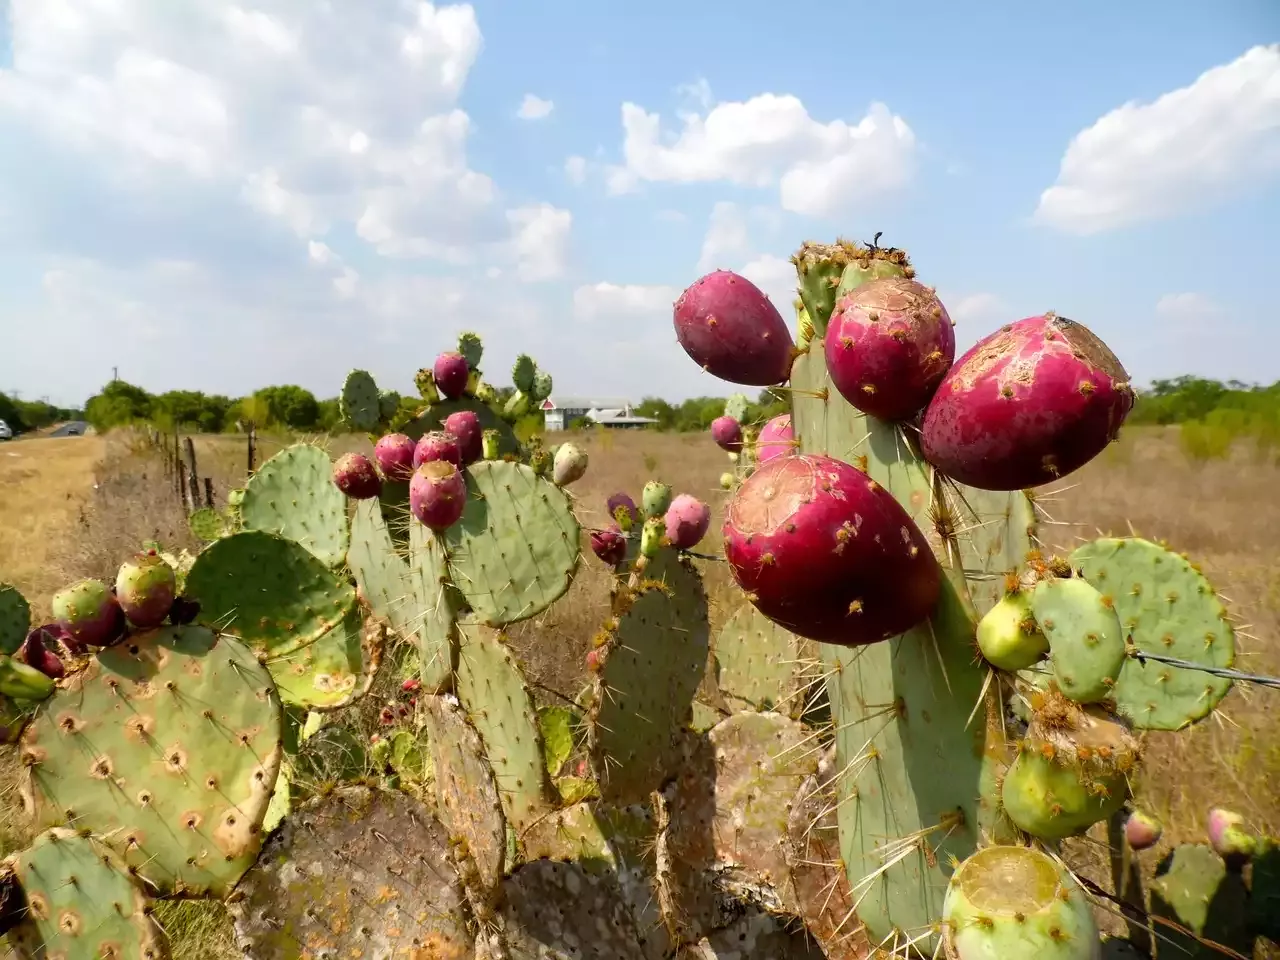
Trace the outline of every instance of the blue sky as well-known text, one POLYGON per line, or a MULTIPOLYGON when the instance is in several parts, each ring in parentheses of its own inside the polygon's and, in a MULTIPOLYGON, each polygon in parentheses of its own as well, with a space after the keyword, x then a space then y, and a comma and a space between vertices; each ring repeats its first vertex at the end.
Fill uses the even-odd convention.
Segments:
POLYGON ((558 393, 686 396, 734 389, 700 373, 674 343, 670 302, 700 274, 718 266, 747 273, 786 310, 794 283, 786 259, 803 239, 871 238, 905 247, 951 311, 963 347, 1009 320, 1053 309, 1090 326, 1112 345, 1138 382, 1185 372, 1270 382, 1280 377, 1276 261, 1280 229, 1280 9, 1272 0, 1047 4, 925 2, 905 14, 850 4, 802 17, 763 2, 614 4, 498 2, 440 6, 399 0, 322 4, 307 0, 93 0, 0 0, 0 388, 78 404, 112 373, 156 390, 185 387, 237 394, 268 383, 295 382, 330 396, 353 365, 400 389, 464 328, 486 336, 489 378, 501 384, 517 351, 529 351, 556 376, 558 393))

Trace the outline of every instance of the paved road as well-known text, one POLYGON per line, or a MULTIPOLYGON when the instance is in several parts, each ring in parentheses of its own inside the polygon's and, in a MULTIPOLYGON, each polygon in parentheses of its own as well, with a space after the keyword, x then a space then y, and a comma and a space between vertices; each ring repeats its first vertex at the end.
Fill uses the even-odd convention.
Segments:
POLYGON ((89 424, 84 421, 71 421, 61 426, 49 435, 51 437, 62 437, 83 435, 87 431, 89 424))

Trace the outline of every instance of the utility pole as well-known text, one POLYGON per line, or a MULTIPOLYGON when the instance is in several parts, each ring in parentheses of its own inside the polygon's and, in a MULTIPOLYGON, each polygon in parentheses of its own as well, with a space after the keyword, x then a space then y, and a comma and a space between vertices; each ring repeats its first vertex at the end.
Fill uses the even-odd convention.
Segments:
POLYGON ((113 367, 112 383, 118 380, 118 367, 114 366, 113 367))

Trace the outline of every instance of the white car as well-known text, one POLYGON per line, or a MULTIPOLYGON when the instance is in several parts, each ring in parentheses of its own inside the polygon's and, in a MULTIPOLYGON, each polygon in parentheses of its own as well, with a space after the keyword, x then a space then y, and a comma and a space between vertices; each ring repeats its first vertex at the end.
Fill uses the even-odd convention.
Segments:
POLYGON ((0 419, 0 441, 9 440, 13 438, 13 432, 6 422, 0 419))

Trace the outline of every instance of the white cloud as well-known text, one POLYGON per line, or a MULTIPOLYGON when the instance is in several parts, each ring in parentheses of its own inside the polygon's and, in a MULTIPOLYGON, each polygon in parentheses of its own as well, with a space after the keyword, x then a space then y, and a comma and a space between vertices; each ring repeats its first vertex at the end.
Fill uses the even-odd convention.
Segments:
POLYGON ((575 290, 573 301, 575 315, 579 320, 592 321, 605 317, 634 316, 657 313, 666 310, 669 314, 682 290, 671 286, 653 285, 616 284, 608 282, 600 282, 595 284, 580 286, 575 290))
POLYGON ((1173 215, 1221 198, 1280 172, 1280 45, 1254 47, 1230 63, 1207 70, 1189 85, 1165 94, 1149 104, 1130 102, 1113 110, 1073 138, 1063 158, 1056 183, 1041 194, 1035 219, 1067 232, 1085 235, 1173 215))
POLYGON ((566 176, 570 182, 576 185, 580 185, 585 182, 588 163, 586 159, 582 156, 572 155, 565 159, 564 170, 566 176))
POLYGON ((716 269, 731 258, 736 259, 747 255, 750 247, 747 221, 745 216, 735 203, 722 201, 716 203, 712 211, 707 232, 704 237, 697 269, 702 273, 716 269))
POLYGON ((990 325, 1007 313, 1008 308, 1003 298, 991 292, 978 292, 952 298, 939 294, 948 314, 956 324, 983 324, 990 325))
POLYGON ((1161 319, 1170 322, 1197 326, 1210 321, 1215 321, 1222 318, 1225 312, 1220 305, 1205 295, 1193 291, 1173 294, 1167 294, 1161 297, 1156 304, 1155 311, 1161 319))
POLYGON ((572 214, 568 211, 544 203, 536 206, 519 208, 508 212, 507 217, 513 228, 513 243, 517 260, 517 274, 523 281, 542 281, 558 278, 564 273, 568 252, 568 241, 572 223, 572 214))
POLYGON ((612 194, 630 192, 643 181, 686 183, 723 181, 756 188, 777 187, 782 208, 793 212, 818 216, 832 215, 906 185, 914 170, 916 140, 908 124, 881 103, 874 103, 856 125, 838 119, 823 124, 811 117, 801 100, 791 95, 762 94, 743 102, 721 102, 704 114, 681 113, 682 128, 677 135, 663 128, 662 117, 628 101, 622 105, 624 165, 612 168, 607 185, 612 194))
POLYGON ((543 99, 531 93, 525 93, 516 115, 521 119, 528 120, 538 120, 543 119, 550 115, 554 108, 554 101, 543 99))

